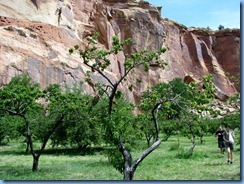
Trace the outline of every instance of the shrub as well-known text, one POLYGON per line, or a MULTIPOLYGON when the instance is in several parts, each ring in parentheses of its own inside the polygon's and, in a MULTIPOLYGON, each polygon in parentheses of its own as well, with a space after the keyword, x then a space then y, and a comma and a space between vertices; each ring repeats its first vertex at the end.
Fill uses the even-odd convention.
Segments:
POLYGON ((185 159, 187 159, 191 157, 192 155, 192 153, 190 149, 188 148, 184 148, 180 147, 178 150, 178 152, 176 156, 176 158, 185 159))
POLYGON ((175 143, 171 145, 169 149, 169 151, 175 151, 179 149, 180 145, 177 143, 175 143))

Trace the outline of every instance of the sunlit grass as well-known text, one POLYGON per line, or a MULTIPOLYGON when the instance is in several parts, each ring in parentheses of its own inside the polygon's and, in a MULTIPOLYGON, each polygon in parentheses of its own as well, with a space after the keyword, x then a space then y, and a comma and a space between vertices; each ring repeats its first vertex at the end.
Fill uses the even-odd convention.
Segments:
MULTIPOLYGON (((213 136, 206 136, 202 145, 198 142, 194 150, 193 156, 187 159, 179 159, 177 156, 179 150, 177 148, 171 149, 172 146, 179 144, 181 148, 190 149, 191 143, 187 138, 179 136, 172 136, 166 141, 161 143, 161 145, 148 156, 138 167, 134 176, 134 180, 240 180, 240 152, 239 146, 235 145, 234 156, 234 162, 231 166, 227 164, 227 156, 221 157, 219 149, 217 147, 217 139, 213 136)), ((3 180, 122 180, 123 176, 110 165, 103 150, 96 149, 88 154, 80 152, 74 152, 70 153, 68 149, 63 153, 62 150, 56 150, 56 153, 49 148, 40 158, 39 165, 39 171, 34 173, 32 171, 32 156, 24 152, 25 148, 23 143, 9 143, 9 145, 0 146, 0 179, 3 180)), ((144 150, 145 146, 133 151, 133 160, 144 150)))

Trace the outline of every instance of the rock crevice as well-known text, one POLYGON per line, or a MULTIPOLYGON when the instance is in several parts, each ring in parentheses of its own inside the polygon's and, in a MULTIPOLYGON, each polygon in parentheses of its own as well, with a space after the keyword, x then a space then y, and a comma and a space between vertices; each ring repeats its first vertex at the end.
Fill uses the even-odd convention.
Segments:
MULTIPOLYGON (((127 84, 125 81, 120 87, 128 96, 131 100, 138 101, 142 91, 146 89, 148 85, 154 85, 159 82, 166 82, 176 77, 184 78, 189 75, 195 80, 199 80, 202 75, 211 74, 214 76, 215 84, 219 91, 228 96, 235 94, 239 89, 234 86, 232 79, 225 73, 235 76, 240 72, 240 29, 227 29, 219 31, 214 31, 205 29, 189 28, 161 16, 161 7, 157 7, 150 4, 145 1, 127 0, 61 0, 52 1, 50 0, 24 0, 20 2, 19 0, 0 1, 0 78, 0 86, 10 81, 12 77, 22 72, 27 71, 36 83, 38 81, 43 89, 50 83, 65 83, 70 85, 75 82, 84 81, 87 68, 83 65, 81 60, 78 55, 69 55, 67 50, 77 44, 82 45, 85 38, 89 37, 98 32, 102 35, 99 40, 100 47, 111 49, 112 37, 116 35, 122 40, 132 37, 132 43, 125 48, 125 52, 111 58, 112 66, 107 70, 113 80, 117 78, 121 73, 121 69, 125 54, 146 49, 156 51, 165 46, 169 50, 161 57, 168 62, 168 67, 164 70, 158 68, 153 65, 147 74, 142 68, 135 69, 132 74, 128 76, 128 80, 135 86, 132 93, 127 88, 127 84), (141 79, 139 84, 137 79, 141 79)), ((87 93, 94 93, 93 89, 88 84, 84 83, 83 87, 87 93)), ((100 76, 94 76, 94 79, 101 80, 100 76)))

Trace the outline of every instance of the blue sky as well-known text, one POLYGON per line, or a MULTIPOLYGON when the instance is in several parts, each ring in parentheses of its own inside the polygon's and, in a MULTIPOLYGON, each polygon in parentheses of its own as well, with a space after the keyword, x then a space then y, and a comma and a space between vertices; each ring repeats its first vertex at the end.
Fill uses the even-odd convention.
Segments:
POLYGON ((240 28, 240 2, 244 2, 239 0, 146 0, 150 3, 157 6, 162 6, 162 17, 171 19, 188 27, 205 27, 205 29, 208 25, 211 29, 217 30, 219 25, 223 25, 226 28, 240 28))

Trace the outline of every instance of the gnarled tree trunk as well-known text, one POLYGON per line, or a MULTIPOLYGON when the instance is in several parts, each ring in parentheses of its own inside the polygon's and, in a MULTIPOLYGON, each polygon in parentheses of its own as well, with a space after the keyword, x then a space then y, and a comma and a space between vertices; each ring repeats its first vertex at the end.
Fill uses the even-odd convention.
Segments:
POLYGON ((33 156, 33 164, 32 171, 34 172, 38 171, 39 157, 41 156, 38 154, 39 155, 35 154, 33 156))
POLYGON ((140 162, 145 158, 154 150, 160 145, 161 141, 162 140, 158 140, 151 146, 146 150, 132 163, 132 161, 131 154, 127 151, 123 145, 122 143, 120 146, 119 151, 123 154, 124 160, 124 180, 133 180, 134 174, 135 171, 140 162))

